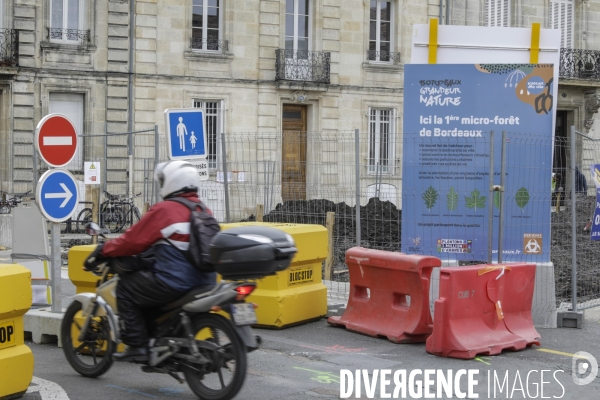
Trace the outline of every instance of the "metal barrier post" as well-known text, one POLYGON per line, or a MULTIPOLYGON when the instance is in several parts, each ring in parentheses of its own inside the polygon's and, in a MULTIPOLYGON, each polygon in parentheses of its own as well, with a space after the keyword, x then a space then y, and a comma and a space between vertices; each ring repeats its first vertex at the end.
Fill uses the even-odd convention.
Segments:
POLYGON ((575 137, 575 126, 571 126, 571 146, 570 150, 571 180, 571 213, 572 235, 572 311, 577 313, 577 274, 576 251, 576 246, 577 242, 576 235, 576 177, 575 168, 576 164, 575 159, 576 155, 575 146, 576 142, 575 137))
MULTIPOLYGON (((155 125, 154 130, 155 137, 154 141, 155 141, 154 145, 155 149, 154 153, 154 168, 156 168, 156 166, 159 162, 159 138, 158 127, 159 126, 155 125)), ((155 203, 159 203, 159 197, 158 188, 154 183, 154 176, 152 180, 153 184, 152 184, 154 195, 155 203)))
POLYGON ((227 169, 226 150, 225 136, 223 132, 221 135, 222 141, 222 148, 223 170, 224 187, 226 218, 225 222, 229 223, 230 221, 229 201, 228 182, 227 169))
POLYGON ((361 247, 361 232, 360 209, 360 150, 359 129, 355 129, 355 164, 356 186, 356 240, 357 246, 361 247))
POLYGON ((494 184, 494 132, 493 129, 490 133, 490 178, 489 182, 490 186, 489 190, 490 194, 490 200, 488 203, 488 263, 492 265, 493 259, 493 206, 494 184))
MULTIPOLYGON (((499 214, 499 226, 498 249, 498 263, 502 263, 503 245, 504 217, 505 184, 506 166, 506 160, 507 148, 506 131, 502 131, 501 163, 500 191, 499 214)), ((490 199, 491 204, 494 199, 490 199)))

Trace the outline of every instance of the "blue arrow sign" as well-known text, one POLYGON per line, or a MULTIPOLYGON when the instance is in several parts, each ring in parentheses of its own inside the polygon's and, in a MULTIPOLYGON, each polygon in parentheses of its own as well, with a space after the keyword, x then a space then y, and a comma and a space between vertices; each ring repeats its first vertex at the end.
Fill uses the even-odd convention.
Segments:
POLYGON ((205 122, 203 109, 166 109, 165 114, 169 154, 169 159, 189 159, 206 158, 207 154, 205 122))
POLYGON ((49 220, 53 222, 61 222, 67 220, 73 213, 78 203, 78 192, 75 178, 67 170, 56 169, 52 169, 43 174, 38 183, 36 197, 36 201, 43 215, 49 220))

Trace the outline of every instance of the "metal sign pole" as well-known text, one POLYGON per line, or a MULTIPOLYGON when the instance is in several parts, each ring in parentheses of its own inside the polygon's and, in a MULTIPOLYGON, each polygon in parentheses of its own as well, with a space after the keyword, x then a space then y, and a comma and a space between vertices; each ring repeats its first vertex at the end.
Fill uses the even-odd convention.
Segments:
POLYGON ((493 263, 493 217, 494 219, 493 211, 493 207, 494 185, 495 181, 494 172, 494 133, 493 129, 490 133, 490 172, 489 183, 490 187, 489 191, 490 195, 490 200, 488 203, 488 263, 491 264, 493 263))
POLYGON ((61 250, 60 223, 52 222, 51 225, 51 279, 51 296, 52 300, 51 311, 54 313, 62 313, 61 294, 61 268, 62 264, 61 259, 61 250))

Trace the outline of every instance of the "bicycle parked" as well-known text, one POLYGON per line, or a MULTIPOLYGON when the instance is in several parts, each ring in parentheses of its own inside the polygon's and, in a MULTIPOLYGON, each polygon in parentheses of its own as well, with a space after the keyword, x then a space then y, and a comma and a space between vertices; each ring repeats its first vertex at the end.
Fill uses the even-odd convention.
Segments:
POLYGON ((123 227, 132 225, 136 223, 140 220, 141 216, 140 210, 134 205, 133 199, 141 195, 141 192, 137 194, 123 199, 122 199, 120 203, 123 207, 124 215, 123 225, 120 227, 119 231, 123 229, 123 227))
MULTIPOLYGON (((61 234, 84 233, 85 233, 84 224, 79 223, 74 217, 72 217, 60 223, 60 230, 61 234)), ((90 204, 91 202, 80 201, 79 204, 90 204)), ((78 216, 82 215, 80 213, 78 216)), ((90 217, 91 219, 91 212, 90 217)))
POLYGON ((27 196, 32 191, 30 190, 26 192, 21 194, 14 194, 11 199, 6 199, 6 192, 0 196, 0 214, 9 214, 11 211, 11 209, 17 207, 17 205, 23 201, 23 198, 27 196))
MULTIPOLYGON (((137 222, 141 217, 140 211, 133 203, 134 198, 141 195, 141 193, 124 199, 117 195, 113 195, 106 191, 104 191, 107 198, 100 206, 100 227, 108 229, 112 233, 120 232, 125 226, 129 226, 137 222)), ((79 214, 77 220, 77 231, 85 231, 85 226, 88 222, 92 222, 92 208, 84 208, 79 214)))

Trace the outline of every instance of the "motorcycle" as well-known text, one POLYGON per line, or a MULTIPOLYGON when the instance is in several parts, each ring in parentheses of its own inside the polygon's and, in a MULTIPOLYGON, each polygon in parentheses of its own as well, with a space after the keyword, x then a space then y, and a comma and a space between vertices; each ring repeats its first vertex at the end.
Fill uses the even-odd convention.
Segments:
MULTIPOLYGON (((247 226, 220 231, 213 239, 210 246, 212 260, 222 279, 216 286, 208 291, 204 288, 193 289, 178 300, 161 308, 149 310, 148 326, 150 335, 148 361, 142 363, 141 370, 147 373, 166 373, 181 383, 187 382, 191 390, 201 399, 220 400, 230 399, 238 393, 244 383, 247 369, 247 353, 259 348, 262 339, 253 333, 251 326, 257 322, 254 305, 244 300, 256 287, 256 279, 287 269, 297 249, 291 236, 275 228, 247 226)), ((60 332, 66 359, 75 371, 84 376, 94 378, 106 373, 113 364, 112 354, 116 352, 122 328, 119 319, 117 300, 115 294, 119 279, 109 258, 96 258, 93 252, 84 263, 88 266, 95 265, 94 273, 99 276, 96 293, 77 293, 65 313, 60 332)), ((86 227, 87 234, 103 236, 99 226, 90 222, 86 227)))

